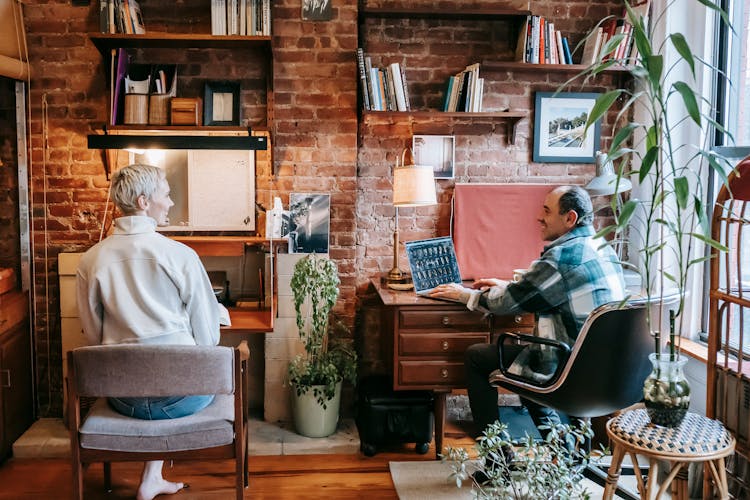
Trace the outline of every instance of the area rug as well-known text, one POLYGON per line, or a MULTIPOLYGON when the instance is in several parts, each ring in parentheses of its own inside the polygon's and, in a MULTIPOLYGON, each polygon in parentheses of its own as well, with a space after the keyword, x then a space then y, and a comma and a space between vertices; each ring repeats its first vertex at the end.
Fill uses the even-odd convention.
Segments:
MULTIPOLYGON (((389 466, 393 483, 400 500, 469 500, 474 498, 471 487, 471 480, 463 484, 461 489, 457 488, 455 482, 447 480, 452 470, 448 464, 437 461, 411 461, 409 462, 390 462, 389 466)), ((592 498, 602 498, 603 488, 592 481, 584 478, 584 484, 592 498)))

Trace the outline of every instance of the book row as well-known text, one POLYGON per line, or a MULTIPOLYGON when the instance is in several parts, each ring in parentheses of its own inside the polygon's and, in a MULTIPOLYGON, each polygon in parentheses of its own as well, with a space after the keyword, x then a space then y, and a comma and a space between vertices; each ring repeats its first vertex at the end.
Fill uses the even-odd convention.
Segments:
POLYGON ((220 35, 261 36, 271 36, 271 9, 270 0, 211 0, 211 35, 220 35))
MULTIPOLYGON (((583 51, 581 64, 590 65, 600 60, 606 61, 611 59, 619 62, 624 65, 633 64, 638 57, 637 47, 633 41, 633 27, 627 17, 627 12, 624 10, 622 18, 617 19, 613 17, 606 18, 598 23, 596 28, 587 35, 583 51)), ((645 2, 631 8, 646 19, 648 13, 649 3, 645 2)))
POLYGON ((357 48, 357 60, 362 97, 363 109, 370 111, 410 111, 411 109, 404 70, 399 63, 392 63, 383 68, 373 67, 370 56, 365 57, 362 48, 357 48))
POLYGON ((529 15, 520 29, 515 58, 516 61, 537 64, 573 64, 571 51, 567 37, 563 36, 560 31, 555 29, 554 23, 550 22, 543 16, 529 15))
POLYGON ((481 112, 484 87, 484 78, 479 78, 479 63, 475 63, 468 66, 462 71, 449 77, 446 84, 446 91, 443 106, 443 111, 448 112, 481 112))
POLYGON ((145 29, 140 7, 139 3, 135 0, 99 0, 100 16, 100 32, 105 33, 145 34, 145 29))

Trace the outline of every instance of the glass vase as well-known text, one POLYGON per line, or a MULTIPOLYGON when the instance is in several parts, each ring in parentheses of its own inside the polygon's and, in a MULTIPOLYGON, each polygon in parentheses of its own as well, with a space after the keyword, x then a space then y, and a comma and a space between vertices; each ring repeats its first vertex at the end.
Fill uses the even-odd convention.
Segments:
POLYGON ((687 361, 687 357, 666 353, 650 353, 649 358, 654 368, 644 382, 644 394, 645 404, 649 418, 653 424, 668 427, 676 427, 680 425, 688 409, 690 398, 690 388, 683 369, 687 361))

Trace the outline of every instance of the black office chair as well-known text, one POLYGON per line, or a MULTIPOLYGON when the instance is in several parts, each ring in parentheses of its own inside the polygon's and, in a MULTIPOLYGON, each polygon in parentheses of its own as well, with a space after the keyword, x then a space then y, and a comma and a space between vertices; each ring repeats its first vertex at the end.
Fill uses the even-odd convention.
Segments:
POLYGON ((654 341, 648 330, 646 318, 648 308, 646 299, 624 303, 614 302, 602 305, 593 311, 586 320, 572 348, 558 341, 523 334, 503 333, 498 339, 498 343, 517 342, 531 344, 547 344, 548 348, 557 350, 559 362, 556 371, 548 381, 535 382, 510 373, 506 366, 490 373, 489 381, 494 386, 501 386, 529 400, 576 417, 585 418, 607 415, 641 401, 643 396, 643 383, 652 369, 647 355, 654 350, 654 341))

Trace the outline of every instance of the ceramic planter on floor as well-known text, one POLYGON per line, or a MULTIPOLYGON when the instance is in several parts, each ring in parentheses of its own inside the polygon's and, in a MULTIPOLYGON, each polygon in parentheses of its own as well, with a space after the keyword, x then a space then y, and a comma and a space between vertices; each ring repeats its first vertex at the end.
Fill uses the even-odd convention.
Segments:
POLYGON ((307 389, 302 395, 298 396, 295 388, 292 389, 292 410, 296 432, 303 436, 316 438, 329 436, 336 431, 339 416, 341 389, 342 384, 339 381, 336 385, 334 397, 327 402, 325 410, 319 403, 314 395, 314 391, 315 387, 322 391, 324 386, 313 386, 307 389))

